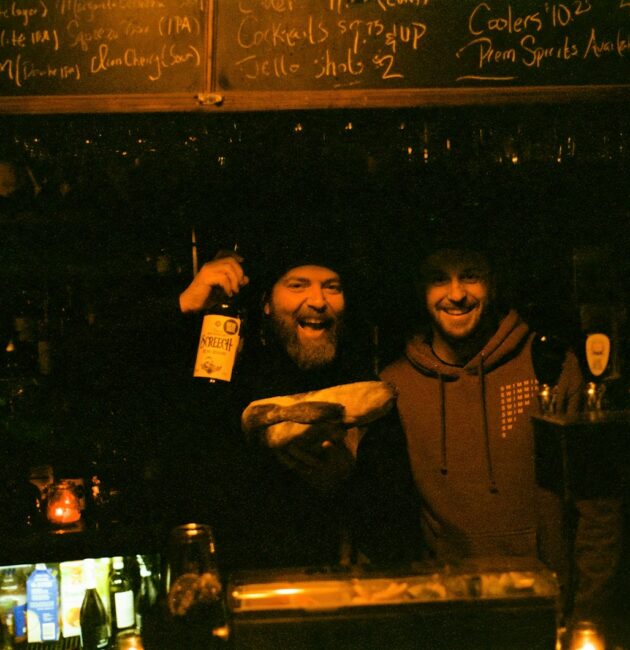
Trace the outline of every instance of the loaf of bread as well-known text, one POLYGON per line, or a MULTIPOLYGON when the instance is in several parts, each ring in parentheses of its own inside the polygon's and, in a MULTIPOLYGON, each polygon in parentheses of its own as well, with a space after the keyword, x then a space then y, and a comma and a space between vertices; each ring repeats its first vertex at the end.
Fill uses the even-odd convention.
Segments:
POLYGON ((250 403, 243 412, 241 420, 243 430, 249 434, 260 432, 265 438, 267 444, 272 447, 282 446, 313 429, 312 425, 325 422, 336 423, 346 428, 363 426, 383 416, 391 409, 396 397, 395 391, 391 385, 380 381, 365 381, 345 384, 310 392, 262 399, 250 403))

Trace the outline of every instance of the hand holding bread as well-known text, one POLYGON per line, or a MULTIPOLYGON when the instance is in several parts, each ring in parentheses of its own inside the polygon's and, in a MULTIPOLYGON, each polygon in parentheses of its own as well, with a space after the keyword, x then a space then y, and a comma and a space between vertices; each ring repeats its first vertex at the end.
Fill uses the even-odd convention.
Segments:
POLYGON ((310 425, 322 422, 337 423, 346 429, 366 425, 386 414, 392 407, 396 397, 396 393, 391 385, 380 381, 365 381, 344 384, 320 390, 291 395, 272 397, 251 402, 242 413, 241 420, 243 431, 249 435, 260 435, 269 447, 282 447, 297 438, 306 434, 314 428, 310 425))

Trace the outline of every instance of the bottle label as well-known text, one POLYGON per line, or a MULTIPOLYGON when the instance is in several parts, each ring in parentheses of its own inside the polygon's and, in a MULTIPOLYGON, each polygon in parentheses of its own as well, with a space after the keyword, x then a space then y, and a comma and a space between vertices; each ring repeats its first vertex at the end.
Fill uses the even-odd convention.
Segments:
POLYGON ((116 629, 122 629, 132 627, 135 623, 134 600, 133 591, 129 590, 130 591, 119 592, 114 594, 115 619, 114 617, 116 629))
POLYGON ((79 561, 73 561, 61 562, 59 566, 60 570, 60 599, 62 630, 63 636, 68 638, 80 635, 80 611, 84 596, 85 591, 83 567, 83 563, 80 559, 79 561))
POLYGON ((13 609, 14 631, 15 639, 26 639, 27 630, 26 613, 26 603, 17 604, 13 609))
POLYGON ((241 322, 238 318, 213 314, 206 314, 203 320, 194 371, 194 376, 199 377, 227 381, 231 380, 234 365, 239 346, 241 322))

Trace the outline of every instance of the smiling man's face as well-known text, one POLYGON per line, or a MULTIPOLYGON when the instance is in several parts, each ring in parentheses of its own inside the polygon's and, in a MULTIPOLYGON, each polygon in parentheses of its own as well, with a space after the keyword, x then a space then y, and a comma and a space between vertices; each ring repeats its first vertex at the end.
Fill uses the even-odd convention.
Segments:
POLYGON ((323 366, 335 359, 345 306, 344 293, 339 275, 329 268, 315 265, 305 265, 291 269, 275 283, 269 299, 264 306, 264 313, 270 317, 271 324, 278 338, 285 346, 289 355, 301 369, 309 369, 323 366))
POLYGON ((421 276, 425 293, 426 306, 433 323, 434 333, 447 341, 460 342, 474 336, 490 313, 492 294, 492 287, 488 262, 482 254, 474 252, 444 249, 430 255, 423 264, 421 276))

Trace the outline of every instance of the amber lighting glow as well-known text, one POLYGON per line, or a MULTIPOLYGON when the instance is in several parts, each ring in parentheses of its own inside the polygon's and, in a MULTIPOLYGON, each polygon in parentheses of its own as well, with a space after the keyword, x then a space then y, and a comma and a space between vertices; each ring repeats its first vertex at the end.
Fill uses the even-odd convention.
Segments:
POLYGON ((589 622, 581 622, 576 624, 572 634, 569 650, 605 650, 605 644, 595 625, 589 622))
POLYGON ((77 497, 70 486, 62 482, 54 487, 48 499, 47 512, 47 517, 51 523, 62 526, 76 523, 81 517, 80 505, 77 497))

